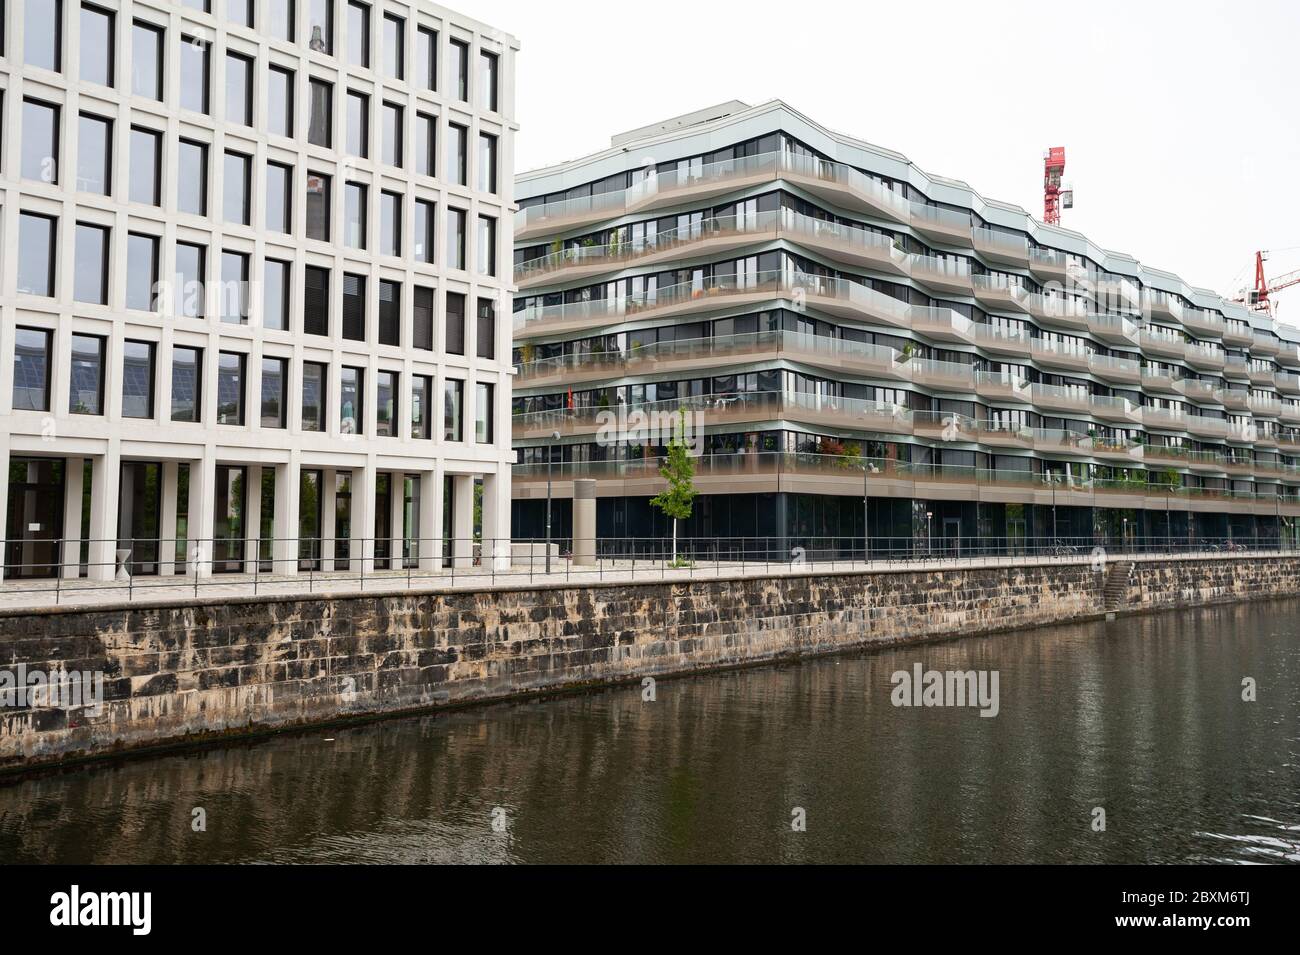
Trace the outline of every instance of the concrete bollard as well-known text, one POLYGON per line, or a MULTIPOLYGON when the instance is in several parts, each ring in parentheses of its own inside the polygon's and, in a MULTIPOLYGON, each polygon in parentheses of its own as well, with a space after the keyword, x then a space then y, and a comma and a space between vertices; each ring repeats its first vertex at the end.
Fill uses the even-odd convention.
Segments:
POLYGON ((595 566, 596 559, 596 481, 592 479, 578 479, 574 481, 572 522, 573 532, 572 562, 574 566, 595 566))

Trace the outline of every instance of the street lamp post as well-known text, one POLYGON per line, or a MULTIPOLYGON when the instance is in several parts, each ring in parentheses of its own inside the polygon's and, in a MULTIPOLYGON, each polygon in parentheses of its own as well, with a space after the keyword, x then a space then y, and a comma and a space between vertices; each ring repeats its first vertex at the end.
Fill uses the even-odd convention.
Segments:
POLYGON ((552 445, 548 447, 547 462, 547 487, 545 525, 545 571, 548 576, 551 572, 552 504, 552 475, 553 451, 560 438, 560 434, 558 429, 551 434, 552 445))
POLYGON ((875 465, 867 464, 864 467, 864 481, 863 496, 864 518, 864 562, 869 561, 869 494, 868 479, 869 475, 878 473, 878 469, 875 465))
POLYGON ((932 512, 927 510, 926 514, 927 526, 927 556, 933 556, 932 543, 932 512))

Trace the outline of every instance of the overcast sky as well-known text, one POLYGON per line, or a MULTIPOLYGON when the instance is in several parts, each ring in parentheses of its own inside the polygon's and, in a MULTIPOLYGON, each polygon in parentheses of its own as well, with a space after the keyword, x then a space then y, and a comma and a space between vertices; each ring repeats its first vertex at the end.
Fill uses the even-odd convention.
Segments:
MULTIPOLYGON (((449 5, 519 37, 517 167, 523 171, 607 148, 610 135, 733 98, 752 104, 779 97, 828 128, 901 152, 927 171, 964 180, 984 196, 1014 203, 1042 215, 1042 152, 1063 144, 1077 207, 1064 211, 1062 224, 1203 287, 1229 293, 1252 275, 1255 248, 1277 250, 1266 268, 1274 276, 1300 267, 1300 2, 1020 2, 1016 0, 779 0, 564 0, 442 0, 449 5)), ((1281 319, 1300 325, 1300 287, 1279 296, 1281 319)))

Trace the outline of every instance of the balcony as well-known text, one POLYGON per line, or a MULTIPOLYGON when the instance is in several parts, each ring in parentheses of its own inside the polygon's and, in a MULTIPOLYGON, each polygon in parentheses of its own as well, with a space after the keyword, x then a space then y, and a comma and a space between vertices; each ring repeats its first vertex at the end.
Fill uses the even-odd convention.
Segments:
POLYGON ((949 244, 970 247, 973 243, 971 217, 969 213, 951 210, 914 201, 911 205, 910 222, 914 229, 929 237, 949 244))
POLYGON ((1088 372, 1090 368, 1090 353, 1082 343, 1064 343, 1042 338, 1036 338, 1032 340, 1032 358, 1041 365, 1064 370, 1088 372))
POLYGON ((1081 388, 1039 383, 1032 383, 1031 388, 1033 403, 1036 409, 1088 414, 1092 411, 1091 395, 1081 388))
POLYGON ((1224 324, 1222 336, 1224 344, 1237 347, 1249 347, 1253 341, 1253 333, 1249 325, 1237 320, 1227 320, 1224 324))
POLYGON ((1180 332, 1154 327, 1142 328, 1139 335, 1139 343, 1144 354, 1154 355, 1167 358, 1171 358, 1180 362, 1185 358, 1186 339, 1180 332))
POLYGON ((1243 357, 1239 355, 1227 355, 1225 358, 1224 369, 1224 375, 1226 376, 1244 379, 1248 378, 1249 366, 1247 360, 1243 357))
POLYGON ((956 343, 972 344, 973 338, 971 331, 972 323, 965 316, 949 308, 919 306, 913 305, 910 309, 912 330, 933 340, 956 343))
POLYGON ((964 259, 955 258, 951 259, 931 256, 912 255, 910 273, 915 280, 937 291, 960 295, 971 295, 973 291, 970 263, 964 259))
POLYGON ((970 339, 979 347, 987 351, 1024 359, 1029 357, 1031 353, 1032 336, 1028 330, 1009 328, 988 324, 972 323, 969 327, 970 339))
POLYGON ((1222 404, 1224 397, 1224 389, 1206 380, 1193 378, 1183 378, 1180 384, 1180 390, 1189 399, 1206 403, 1222 404))
POLYGON ((1007 371, 998 372, 978 371, 975 375, 976 392, 981 398, 1005 401, 1014 401, 1028 404, 1034 400, 1029 381, 1007 371))
POLYGON ((1046 296, 1038 293, 1027 296, 1026 303, 1028 312, 1042 324, 1058 329, 1074 332, 1086 332, 1089 327, 1086 303, 1057 296, 1046 296))
POLYGON ((796 213, 791 210, 781 210, 777 229, 777 235, 818 251, 833 261, 861 268, 872 269, 894 275, 909 275, 912 257, 896 247, 890 237, 867 229, 830 222, 796 213))
POLYGON ((1126 384, 1138 384, 1143 381, 1141 368, 1139 360, 1135 358, 1123 358, 1092 353, 1089 357, 1089 370, 1098 377, 1108 382, 1126 384))
POLYGON ((1300 403, 1283 400, 1280 408, 1279 417, 1282 422, 1290 424, 1300 424, 1300 403))
POLYGON ((1278 362, 1292 368, 1300 368, 1300 346, 1293 342, 1284 341, 1280 341, 1277 359, 1278 362))
POLYGON ((1143 309, 1152 319, 1171 321, 1183 323, 1184 310, 1180 299, 1170 293, 1154 292, 1148 292, 1143 299, 1143 309))
POLYGON ((973 292, 976 299, 989 308, 1022 313, 1028 313, 1027 300, 1029 295, 1022 286, 1008 284, 989 275, 973 275, 972 280, 973 292))
POLYGON ((1186 346, 1185 357, 1187 363, 1197 368, 1205 370, 1223 370, 1225 362, 1225 355, 1222 349, 1206 344, 1188 342, 1186 346))
POLYGON ((1252 364, 1248 367, 1247 376, 1251 383, 1263 387, 1270 387, 1274 384, 1275 372, 1272 366, 1258 367, 1252 364))
POLYGON ((1131 345, 1137 345, 1138 329, 1134 323, 1123 317, 1109 314, 1087 314, 1087 323, 1089 332, 1101 340, 1110 344, 1131 345))
POLYGON ((1172 371, 1157 368, 1148 365, 1143 367, 1141 373, 1141 384, 1145 390, 1169 393, 1180 393, 1177 386, 1181 379, 1176 377, 1172 371))
POLYGON ((1249 393, 1246 389, 1232 388, 1225 388, 1222 395, 1222 402, 1227 410, 1243 413, 1249 412, 1249 393))
POLYGON ((1184 309, 1183 323, 1185 327, 1199 337, 1214 338, 1222 338, 1225 330, 1225 323, 1222 317, 1206 310, 1197 308, 1184 309))
POLYGON ((1204 438, 1215 438, 1222 439, 1226 437, 1227 431, 1227 424, 1225 420, 1211 417, 1196 415, 1187 415, 1184 419, 1186 430, 1193 435, 1204 438))
POLYGON ((1255 332, 1252 337, 1252 342, 1250 348, 1252 355, 1257 355, 1265 357, 1273 357, 1279 354, 1281 346, 1279 341, 1275 335, 1255 332))
POLYGON ((1028 260, 1028 268, 1035 275, 1041 279, 1055 280, 1062 283, 1068 278, 1068 258, 1065 252, 1044 247, 1035 247, 1030 250, 1028 260))
POLYGON ((1252 395, 1249 399, 1249 408, 1253 414, 1266 417, 1279 417, 1281 410, 1281 402, 1280 398, 1262 395, 1252 395))
POLYGON ((972 230, 973 245, 976 251, 989 261, 1025 268, 1029 263, 1030 256, 1028 238, 1022 235, 1013 235, 997 230, 980 227, 972 230))
POLYGON ((1150 406, 1144 406, 1142 410, 1142 417, 1144 425, 1149 428, 1156 428, 1165 430, 1184 431, 1186 426, 1186 415, 1181 409, 1165 408, 1158 408, 1150 406))
POLYGON ((908 362, 911 372, 912 381, 917 384, 937 389, 970 393, 975 391, 975 371, 972 365, 962 363, 916 358, 911 358, 908 362))
MULTIPOLYGON (((781 177, 802 187, 814 195, 844 207, 906 225, 911 223, 914 204, 884 184, 848 165, 789 153, 776 153, 781 177)), ((969 216, 964 230, 969 244, 969 216)))
POLYGON ((1098 395, 1092 395, 1090 403, 1092 413, 1097 417, 1109 422, 1139 424, 1143 422, 1142 410, 1140 406, 1133 404, 1129 399, 1122 397, 1098 395))

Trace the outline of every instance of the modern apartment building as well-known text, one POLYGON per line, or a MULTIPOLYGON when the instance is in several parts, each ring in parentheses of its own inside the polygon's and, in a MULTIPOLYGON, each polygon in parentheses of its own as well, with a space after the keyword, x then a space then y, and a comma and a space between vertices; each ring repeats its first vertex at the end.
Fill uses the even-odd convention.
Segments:
POLYGON ((4 576, 113 576, 119 550, 133 575, 422 567, 472 560, 472 536, 507 537, 510 493, 508 289, 505 263, 511 240, 515 39, 425 0, 8 0, 1 5, 0 316, 0 513, 5 515, 4 576))
POLYGON ((903 156, 833 132, 778 101, 752 107, 735 102, 614 137, 608 150, 516 179, 513 434, 521 458, 514 479, 515 536, 541 535, 548 473, 554 478, 559 534, 564 536, 573 477, 596 478, 599 535, 661 537, 668 525, 648 500, 662 488, 663 420, 685 406, 695 427, 698 500, 684 535, 710 538, 922 540, 950 547, 978 540, 1084 538, 1101 542, 1147 537, 1277 540, 1300 511, 1300 332, 1063 228, 1047 227, 1016 206, 984 198, 964 183, 924 173, 903 156))

